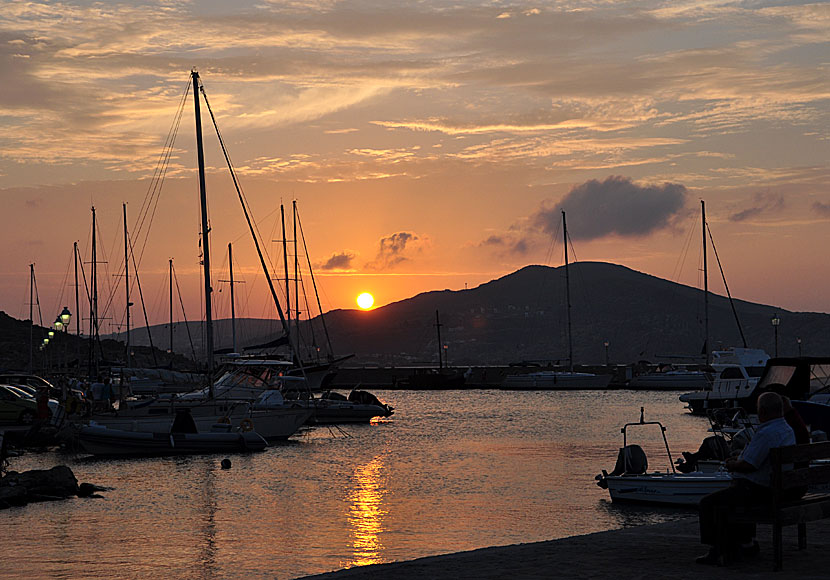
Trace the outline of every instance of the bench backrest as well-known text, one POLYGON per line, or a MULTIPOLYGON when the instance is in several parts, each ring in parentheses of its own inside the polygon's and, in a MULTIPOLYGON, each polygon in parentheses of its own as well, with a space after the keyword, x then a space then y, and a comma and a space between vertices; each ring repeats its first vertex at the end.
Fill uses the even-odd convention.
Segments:
POLYGON ((770 450, 770 458, 772 470, 772 487, 775 492, 780 492, 792 489, 814 485, 830 483, 830 461, 826 462, 811 463, 820 460, 830 460, 830 442, 813 443, 774 448, 770 450))

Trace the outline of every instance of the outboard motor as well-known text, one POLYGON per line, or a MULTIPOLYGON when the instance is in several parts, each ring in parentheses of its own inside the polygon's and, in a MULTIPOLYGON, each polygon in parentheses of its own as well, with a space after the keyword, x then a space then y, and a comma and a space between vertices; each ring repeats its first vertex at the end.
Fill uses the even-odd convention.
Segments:
POLYGON ((643 449, 639 445, 633 444, 619 449, 618 455, 614 469, 610 474, 604 469, 601 474, 596 476, 597 485, 604 489, 608 488, 606 478, 610 476, 631 475, 637 475, 645 473, 648 468, 648 463, 646 455, 643 449))

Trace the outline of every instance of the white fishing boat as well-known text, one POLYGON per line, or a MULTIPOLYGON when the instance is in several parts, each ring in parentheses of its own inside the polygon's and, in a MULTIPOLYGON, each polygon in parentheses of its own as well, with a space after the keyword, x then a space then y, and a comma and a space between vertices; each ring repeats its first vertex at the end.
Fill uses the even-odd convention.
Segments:
POLYGON ((597 485, 608 490, 612 501, 692 507, 696 506, 704 495, 729 487, 732 478, 730 473, 723 469, 679 473, 673 464, 665 432, 665 428, 660 422, 645 422, 642 407, 640 421, 624 425, 622 429, 623 437, 623 446, 620 450, 614 471, 610 474, 604 470, 596 477, 597 485), (665 472, 656 471, 648 472, 648 463, 645 453, 638 445, 629 445, 627 439, 627 431, 630 426, 657 425, 661 430, 668 457, 669 466, 665 472))

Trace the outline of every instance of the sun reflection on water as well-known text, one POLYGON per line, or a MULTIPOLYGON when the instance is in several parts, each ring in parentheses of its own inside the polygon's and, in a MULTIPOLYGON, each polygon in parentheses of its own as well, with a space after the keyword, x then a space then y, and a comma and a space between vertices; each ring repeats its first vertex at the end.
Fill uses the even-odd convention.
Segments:
POLYGON ((349 495, 349 499, 351 503, 348 518, 353 549, 352 558, 344 563, 345 567, 361 566, 383 562, 381 555, 383 548, 379 535, 384 531, 383 524, 383 519, 387 512, 383 508, 383 499, 386 492, 381 481, 383 466, 382 456, 377 456, 372 461, 356 468, 354 476, 356 485, 349 495))

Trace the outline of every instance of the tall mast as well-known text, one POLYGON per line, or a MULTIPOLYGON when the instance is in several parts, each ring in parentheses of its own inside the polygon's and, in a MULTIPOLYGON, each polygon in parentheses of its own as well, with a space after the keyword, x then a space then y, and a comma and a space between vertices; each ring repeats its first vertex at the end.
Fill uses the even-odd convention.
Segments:
POLYGON ((565 274, 566 282, 566 296, 567 318, 568 355, 569 367, 569 371, 573 372, 573 357, 572 334, 571 309, 569 274, 568 247, 568 241, 565 211, 563 209, 562 214, 563 227, 564 249, 565 274))
POLYGON ((33 333, 34 326, 33 317, 33 303, 34 281, 34 262, 30 266, 30 290, 29 307, 30 333, 29 356, 28 373, 33 374, 33 333))
POLYGON ((90 378, 94 380, 97 379, 98 369, 97 358, 95 354, 95 342, 97 335, 97 328, 98 324, 97 317, 97 249, 96 230, 97 230, 95 206, 91 207, 92 215, 92 245, 91 280, 92 292, 90 298, 90 335, 89 358, 89 368, 90 378))
POLYGON ((235 354, 237 351, 236 329, 235 310, 234 287, 233 265, 232 250, 232 244, 228 243, 229 268, 230 280, 230 297, 231 305, 232 327, 232 349, 235 354))
POLYGON ((703 266, 704 288, 704 352, 706 365, 709 365, 710 361, 709 336, 709 312, 708 273, 707 254, 706 231, 705 200, 701 200, 702 237, 703 242, 702 246, 703 250, 703 266))
MULTIPOLYGON (((281 214, 282 244, 283 248, 285 289, 286 297, 286 315, 287 325, 290 330, 291 324, 291 304, 289 286, 289 273, 288 266, 287 243, 287 234, 285 225, 284 206, 281 202, 280 210, 281 214)), ((296 355, 299 359, 299 354, 297 351, 296 355)))
POLYGON ((130 308, 129 271, 129 263, 128 259, 129 251, 127 225, 127 218, 126 203, 122 203, 123 213, 123 221, 124 249, 125 271, 124 277, 125 281, 126 326, 126 363, 127 369, 131 367, 130 329, 130 308))
POLYGON ((213 388, 212 379, 214 363, 214 346, 212 316, 212 291, 210 275, 209 229, 208 224, 204 159, 200 108, 199 85, 199 74, 194 69, 191 73, 193 85, 197 148, 200 194, 203 261, 205 308, 207 368, 210 396, 213 397, 213 388))
POLYGON ((174 308, 173 303, 173 260, 171 257, 169 260, 169 349, 171 356, 171 363, 173 356, 173 312, 174 308))
POLYGON ((78 367, 77 377, 80 378, 80 358, 81 342, 80 338, 81 334, 80 328, 81 316, 79 305, 79 288, 78 265, 79 260, 78 249, 78 244, 76 240, 73 244, 74 260, 75 292, 75 308, 76 330, 76 356, 78 367))
MULTIPOLYGON (((297 213, 296 200, 292 200, 293 218, 293 238, 294 260, 294 289, 295 311, 295 321, 296 335, 298 339, 298 348, 299 350, 300 324, 299 288, 299 270, 297 244, 297 213)), ((298 351, 298 358, 300 355, 298 351)))

